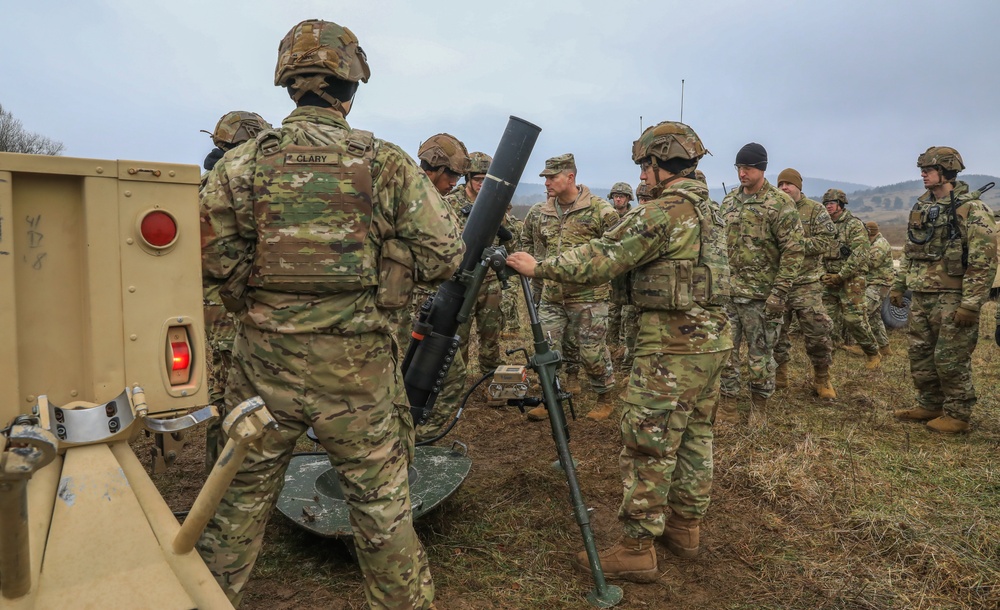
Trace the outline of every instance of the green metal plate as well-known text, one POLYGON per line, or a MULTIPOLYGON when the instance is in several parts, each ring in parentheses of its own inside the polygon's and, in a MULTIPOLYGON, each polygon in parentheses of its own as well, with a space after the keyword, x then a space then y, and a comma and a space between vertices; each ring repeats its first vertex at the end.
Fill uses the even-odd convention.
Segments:
MULTIPOLYGON (((351 538, 352 534, 347 507, 336 473, 325 455, 300 455, 293 457, 285 476, 285 484, 277 503, 278 509, 293 522, 306 530, 319 536, 351 538)), ((410 495, 415 519, 431 511, 457 490, 469 473, 472 463, 461 444, 457 443, 451 447, 423 446, 415 448, 414 461, 409 470, 410 495)))

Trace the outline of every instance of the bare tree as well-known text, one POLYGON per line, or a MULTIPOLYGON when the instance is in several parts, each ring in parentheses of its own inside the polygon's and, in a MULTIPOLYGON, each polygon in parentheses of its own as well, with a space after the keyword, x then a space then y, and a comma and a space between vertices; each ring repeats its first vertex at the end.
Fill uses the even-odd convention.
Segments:
POLYGON ((13 152, 31 154, 58 155, 65 149, 64 144, 36 133, 26 131, 21 121, 16 118, 0 104, 0 152, 13 152))

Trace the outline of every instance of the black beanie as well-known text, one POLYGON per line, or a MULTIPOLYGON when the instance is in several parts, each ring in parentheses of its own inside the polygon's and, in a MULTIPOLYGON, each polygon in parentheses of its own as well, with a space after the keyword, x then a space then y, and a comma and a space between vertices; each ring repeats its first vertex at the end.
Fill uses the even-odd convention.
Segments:
POLYGON ((754 167, 761 170, 766 170, 767 164, 767 152, 763 146, 755 142, 751 142, 743 146, 736 155, 735 165, 744 165, 754 167))

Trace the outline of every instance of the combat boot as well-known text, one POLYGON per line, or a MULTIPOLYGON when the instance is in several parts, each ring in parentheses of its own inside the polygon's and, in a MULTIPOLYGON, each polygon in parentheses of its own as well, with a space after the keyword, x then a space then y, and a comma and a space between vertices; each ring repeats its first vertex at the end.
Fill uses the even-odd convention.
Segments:
POLYGON ((829 366, 824 365, 822 366, 814 366, 814 373, 813 388, 821 399, 832 400, 837 398, 837 394, 831 383, 829 370, 829 366))
POLYGON ((543 404, 532 409, 527 412, 527 418, 532 421, 542 421, 548 419, 547 409, 545 405, 543 404))
POLYGON ((936 419, 944 415, 943 409, 933 410, 926 409, 922 407, 919 406, 911 408, 894 410, 893 415, 898 419, 905 421, 924 422, 936 419))
MULTIPOLYGON (((622 579, 639 583, 649 583, 654 582, 658 579, 657 558, 652 539, 648 538, 644 539, 630 538, 626 537, 611 547, 598 553, 600 563, 605 577, 612 579, 622 579)), ((590 570, 589 560, 585 550, 577 554, 574 562, 576 567, 589 574, 590 570)))
POLYGON ((563 390, 574 395, 579 395, 583 391, 577 373, 573 373, 568 373, 566 376, 565 384, 562 385, 563 390))
POLYGON ((768 397, 752 392, 751 395, 751 405, 755 408, 761 411, 766 410, 768 403, 768 397))
POLYGON ((787 368, 787 362, 783 362, 778 364, 775 375, 775 388, 787 388, 788 384, 787 368))
POLYGON ((700 519, 687 519, 673 513, 666 522, 664 531, 659 540, 676 556, 684 558, 695 558, 699 552, 700 529, 700 519))
POLYGON ((738 424, 741 420, 736 405, 736 396, 729 396, 720 393, 716 405, 716 409, 713 424, 715 426, 733 424, 738 424))
POLYGON ((608 418, 612 413, 615 406, 614 397, 611 390, 602 394, 598 395, 595 406, 587 415, 587 419, 594 421, 602 421, 608 418))
POLYGON ((879 348, 879 353, 883 358, 888 356, 892 354, 892 350, 889 344, 884 345, 879 348))
POLYGON ((875 352, 874 354, 866 354, 865 370, 874 370, 879 368, 881 363, 881 357, 879 353, 875 352))
POLYGON ((968 422, 954 418, 946 414, 927 422, 926 426, 930 429, 937 432, 949 434, 967 433, 970 429, 970 425, 968 422))

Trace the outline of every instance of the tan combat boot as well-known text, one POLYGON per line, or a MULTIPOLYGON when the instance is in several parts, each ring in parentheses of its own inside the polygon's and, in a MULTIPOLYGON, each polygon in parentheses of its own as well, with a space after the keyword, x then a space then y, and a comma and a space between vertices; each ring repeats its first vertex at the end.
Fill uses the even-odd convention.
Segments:
POLYGON ((866 357, 865 370, 874 370, 879 368, 881 363, 881 357, 879 353, 875 352, 874 354, 868 355, 866 353, 866 357))
POLYGON ((814 366, 814 373, 813 388, 821 399, 832 400, 837 398, 837 394, 831 383, 829 371, 829 366, 814 366))
POLYGON ((931 410, 918 406, 911 408, 894 410, 893 415, 898 419, 905 421, 920 422, 924 422, 939 418, 944 415, 943 409, 931 410))
MULTIPOLYGON (((652 539, 648 538, 644 539, 630 538, 626 537, 608 549, 599 552, 599 560, 605 577, 612 579, 624 579, 632 582, 643 583, 655 582, 658 578, 657 559, 652 539)), ((588 557, 585 550, 577 554, 574 564, 577 568, 589 574, 590 568, 588 557)))
POLYGON ((891 348, 889 344, 887 344, 879 348, 879 352, 882 357, 887 357, 893 353, 891 348))
POLYGON ((582 393, 582 388, 577 373, 566 374, 565 384, 562 385, 563 390, 575 395, 582 393))
POLYGON ((527 418, 532 421, 542 421, 548 419, 547 409, 545 405, 543 404, 532 409, 527 412, 527 418))
POLYGON ((586 418, 595 421, 602 421, 608 418, 613 412, 615 405, 614 396, 612 390, 598 395, 595 407, 587 414, 586 418))
POLYGON ((751 393, 751 405, 755 408, 762 411, 766 410, 768 403, 768 398, 760 394, 755 393, 751 393))
POLYGON ((787 388, 788 384, 787 368, 787 362, 783 362, 778 364, 775 375, 775 388, 787 388))
POLYGON ((954 434, 965 433, 970 430, 970 423, 958 419, 946 414, 927 422, 926 427, 937 432, 948 434, 954 434))
POLYGON ((699 552, 700 529, 700 519, 687 519, 673 513, 666 522, 663 534, 659 538, 675 556, 685 558, 695 558, 699 552))
POLYGON ((713 424, 715 426, 734 424, 738 424, 741 420, 737 409, 735 396, 729 396, 720 393, 716 405, 716 410, 714 415, 713 424))

